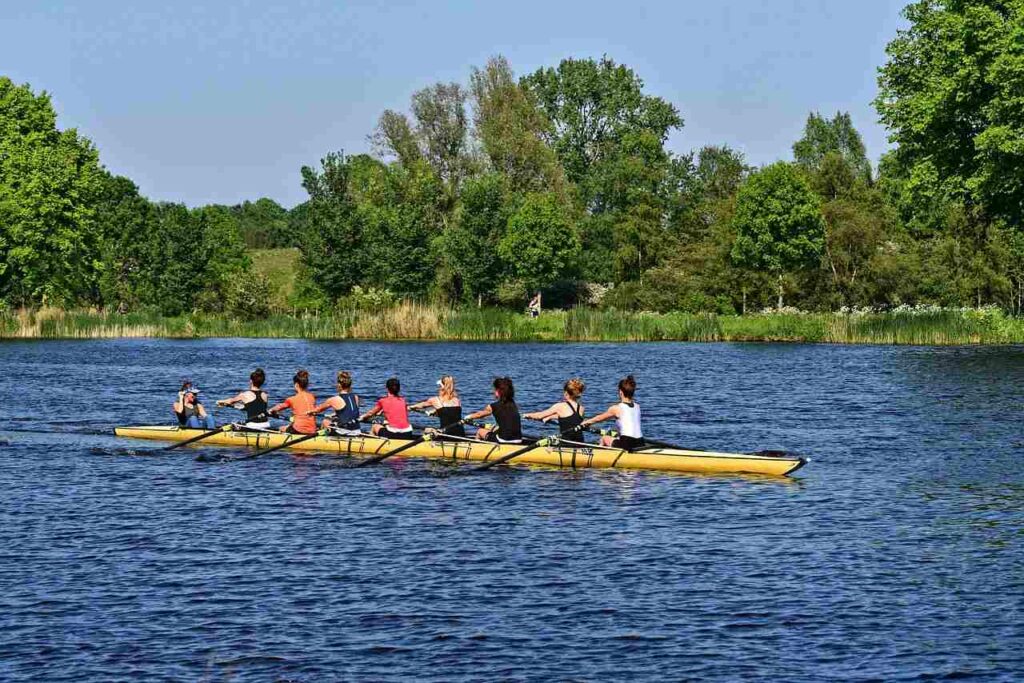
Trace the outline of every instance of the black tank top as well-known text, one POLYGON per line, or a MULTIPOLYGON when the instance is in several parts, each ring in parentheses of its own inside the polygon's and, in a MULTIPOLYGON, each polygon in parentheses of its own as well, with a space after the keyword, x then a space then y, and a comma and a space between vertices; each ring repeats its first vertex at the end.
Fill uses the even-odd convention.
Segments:
POLYGON ((563 436, 572 437, 576 437, 575 433, 571 434, 567 432, 575 432, 583 420, 583 413, 579 403, 573 403, 569 401, 562 401, 572 409, 572 414, 567 417, 558 417, 559 430, 563 436))
POLYGON ((504 403, 499 401, 489 404, 498 427, 497 434, 498 438, 504 441, 522 440, 521 421, 520 414, 517 406, 515 402, 504 403))
POLYGON ((449 429, 446 428, 459 422, 462 418, 462 406, 443 406, 436 409, 435 414, 438 418, 440 423, 440 428, 444 430, 445 435, 460 436, 465 436, 465 430, 461 425, 452 427, 449 429))
POLYGON ((260 391, 254 391, 255 397, 252 401, 244 404, 244 408, 247 422, 259 423, 267 421, 267 396, 266 392, 260 391))

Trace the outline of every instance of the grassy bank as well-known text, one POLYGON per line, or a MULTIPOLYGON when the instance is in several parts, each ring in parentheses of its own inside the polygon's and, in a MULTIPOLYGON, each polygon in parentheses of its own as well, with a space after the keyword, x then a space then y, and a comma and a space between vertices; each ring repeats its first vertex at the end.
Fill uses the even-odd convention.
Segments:
POLYGON ((509 341, 768 341, 944 345, 1024 343, 1024 319, 1011 318, 994 309, 969 310, 913 309, 874 313, 767 313, 741 316, 635 313, 581 309, 547 312, 536 320, 515 312, 498 309, 457 309, 408 303, 380 311, 350 311, 304 316, 277 315, 252 322, 222 316, 198 314, 171 318, 145 313, 119 314, 100 311, 66 311, 51 309, 0 313, 0 337, 66 339, 135 337, 201 338, 206 337, 251 337, 333 339, 509 341))

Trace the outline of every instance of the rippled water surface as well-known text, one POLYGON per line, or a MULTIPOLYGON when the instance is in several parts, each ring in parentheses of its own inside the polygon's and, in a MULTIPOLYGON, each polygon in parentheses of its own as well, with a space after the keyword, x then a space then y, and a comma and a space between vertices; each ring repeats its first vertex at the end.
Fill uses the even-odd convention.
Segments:
POLYGON ((0 680, 628 680, 773 678, 778 680, 1019 679, 1024 669, 1024 421, 1024 348, 903 348, 778 345, 521 345, 316 343, 260 340, 126 341, 0 343, 0 680), (158 444, 115 439, 109 432, 117 424, 166 423, 177 382, 185 375, 202 384, 208 400, 235 392, 256 364, 267 367, 272 398, 281 397, 296 366, 307 367, 322 388, 340 367, 355 371, 359 393, 372 397, 389 374, 399 373, 410 399, 428 396, 440 371, 457 375, 467 405, 484 405, 493 373, 513 375, 522 407, 535 409, 555 400, 564 377, 583 375, 591 409, 611 403, 618 375, 635 372, 648 435, 697 447, 731 450, 785 448, 807 454, 813 461, 792 479, 677 476, 653 473, 512 469, 469 475, 437 462, 395 460, 374 468, 348 469, 344 460, 276 455, 244 462, 212 464, 194 460, 215 447, 157 453, 158 444))

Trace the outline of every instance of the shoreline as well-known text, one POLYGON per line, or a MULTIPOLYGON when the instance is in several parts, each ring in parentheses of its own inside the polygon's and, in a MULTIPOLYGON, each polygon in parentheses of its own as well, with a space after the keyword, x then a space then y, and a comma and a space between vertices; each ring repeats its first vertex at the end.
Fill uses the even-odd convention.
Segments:
POLYGON ((994 308, 970 309, 923 308, 878 312, 829 313, 771 312, 742 315, 671 313, 633 313, 609 310, 579 309, 546 312, 536 319, 505 309, 450 308, 406 302, 390 308, 370 311, 350 310, 299 315, 280 314, 257 320, 242 320, 223 315, 198 313, 168 318, 148 312, 121 314, 96 310, 65 311, 51 308, 0 313, 0 339, 69 339, 142 338, 192 339, 227 338, 270 338, 319 340, 477 342, 769 342, 946 346, 1024 344, 1024 319, 1011 317, 994 308))

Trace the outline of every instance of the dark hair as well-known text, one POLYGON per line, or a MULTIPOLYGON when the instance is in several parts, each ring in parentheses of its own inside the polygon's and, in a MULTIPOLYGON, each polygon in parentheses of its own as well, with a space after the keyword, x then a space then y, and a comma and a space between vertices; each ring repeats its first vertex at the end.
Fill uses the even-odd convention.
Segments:
POLYGON ((258 368, 250 374, 250 380, 253 385, 258 388, 262 387, 266 380, 266 376, 264 371, 262 368, 258 368))
POLYGON ((624 397, 628 399, 632 399, 636 390, 636 381, 632 375, 629 375, 619 381, 618 386, 619 391, 621 391, 624 397))
POLYGON ((302 390, 306 390, 308 388, 309 380, 309 373, 305 370, 299 369, 295 374, 293 378, 293 383, 299 386, 302 390))
POLYGON ((182 381, 180 392, 185 392, 192 388, 193 384, 191 380, 186 379, 182 381))
POLYGON ((352 385, 352 380, 351 373, 347 371, 338 371, 336 379, 338 386, 343 389, 350 389, 352 385))
POLYGON ((398 396, 401 390, 400 382, 397 377, 391 377, 386 382, 386 389, 391 395, 398 396))
POLYGON ((506 376, 495 378, 493 385, 494 389, 498 392, 499 400, 503 403, 510 403, 514 402, 514 387, 511 378, 506 376))

